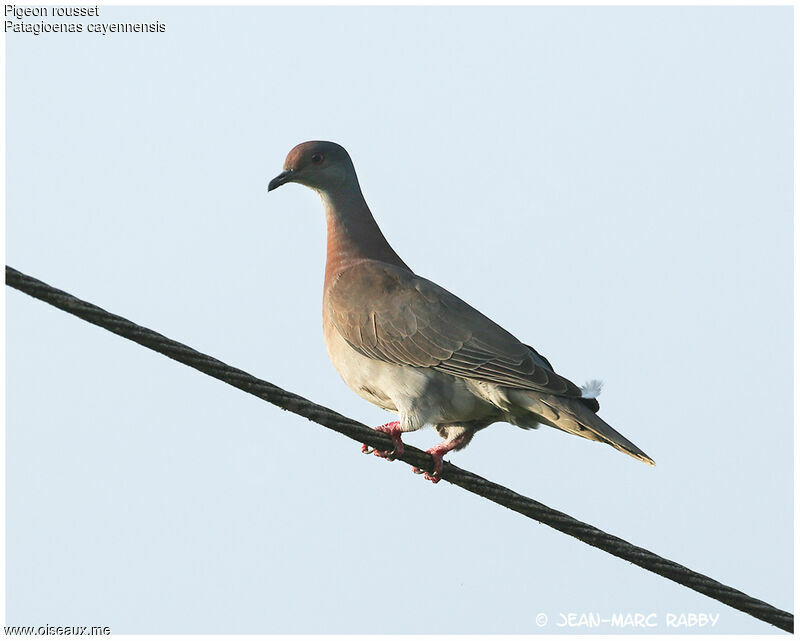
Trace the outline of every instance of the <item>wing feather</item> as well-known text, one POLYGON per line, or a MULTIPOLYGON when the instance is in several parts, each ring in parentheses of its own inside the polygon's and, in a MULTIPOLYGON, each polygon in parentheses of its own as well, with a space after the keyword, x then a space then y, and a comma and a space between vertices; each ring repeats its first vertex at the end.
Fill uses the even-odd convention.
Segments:
POLYGON ((375 261, 364 261, 344 271, 327 290, 325 304, 328 317, 342 337, 358 352, 370 358, 403 365, 432 368, 455 376, 494 383, 514 388, 534 390, 562 396, 581 397, 580 389, 571 382, 555 373, 546 359, 459 298, 435 284, 401 267, 375 261))

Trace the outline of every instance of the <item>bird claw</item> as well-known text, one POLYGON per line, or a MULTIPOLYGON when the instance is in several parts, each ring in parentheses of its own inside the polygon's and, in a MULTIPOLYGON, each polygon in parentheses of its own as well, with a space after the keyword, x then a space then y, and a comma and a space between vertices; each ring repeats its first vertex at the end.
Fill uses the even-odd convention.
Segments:
POLYGON ((401 443, 401 447, 388 451, 384 450, 374 450, 374 455, 387 460, 391 461, 395 460, 399 456, 401 456, 403 452, 403 448, 401 443))
POLYGON ((377 430, 389 435, 392 439, 394 447, 392 450, 380 450, 376 448, 372 448, 364 443, 362 446, 362 453, 367 454, 373 453, 376 456, 392 461, 404 454, 404 445, 401 439, 401 433, 398 422, 394 422, 374 428, 377 430))
POLYGON ((426 471, 419 468, 412 468, 412 472, 416 474, 424 474, 424 478, 430 481, 435 484, 441 480, 440 472, 434 472, 434 474, 431 474, 426 471))
POLYGON ((424 474, 424 478, 435 484, 441 480, 441 474, 443 462, 441 456, 438 455, 430 451, 427 452, 431 455, 434 461, 434 470, 432 474, 422 469, 415 467, 412 468, 412 472, 416 474, 424 474))
POLYGON ((363 443, 361 450, 363 454, 373 454, 378 457, 387 459, 388 460, 394 460, 398 455, 402 454, 402 451, 398 454, 396 449, 394 449, 389 451, 385 450, 379 450, 371 447, 363 443))

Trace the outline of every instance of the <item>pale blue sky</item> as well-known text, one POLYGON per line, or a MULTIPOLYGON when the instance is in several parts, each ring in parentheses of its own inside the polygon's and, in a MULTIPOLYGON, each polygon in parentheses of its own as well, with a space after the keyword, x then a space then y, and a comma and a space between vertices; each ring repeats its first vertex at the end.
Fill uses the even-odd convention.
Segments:
MULTIPOLYGON (((416 271, 453 291, 546 355, 558 371, 577 382, 604 379, 601 415, 658 461, 652 469, 612 449, 549 429, 527 432, 500 423, 480 433, 453 462, 776 605, 792 610, 792 8, 224 8, 110 7, 101 9, 104 22, 162 20, 168 32, 156 35, 13 35, 7 38, 7 260, 9 265, 373 426, 392 418, 347 390, 328 362, 319 326, 325 227, 319 198, 299 185, 265 192, 292 145, 312 138, 338 141, 350 150, 373 213, 396 250, 416 271)), ((667 613, 719 613, 715 632, 778 632, 774 628, 456 488, 415 478, 407 466, 360 455, 358 444, 11 290, 7 295, 7 624, 109 625, 115 633, 331 632, 558 633, 559 613, 657 613, 662 634, 667 613), (549 625, 536 627, 537 613, 549 615, 549 625)), ((439 439, 430 429, 405 439, 427 448, 439 439)), ((607 627, 572 632, 617 632, 607 627)))

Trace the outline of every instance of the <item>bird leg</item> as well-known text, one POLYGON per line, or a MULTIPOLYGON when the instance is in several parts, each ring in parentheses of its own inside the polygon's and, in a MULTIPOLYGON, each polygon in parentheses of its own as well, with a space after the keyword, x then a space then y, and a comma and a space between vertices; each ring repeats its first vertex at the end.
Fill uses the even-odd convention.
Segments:
POLYGON ((443 465, 443 456, 453 450, 459 449, 466 445, 471 439, 475 432, 465 432, 450 440, 446 440, 439 444, 427 450, 433 459, 434 463, 434 470, 432 475, 426 471, 415 467, 411 470, 416 474, 424 474, 425 479, 432 481, 434 483, 438 483, 441 478, 441 473, 443 465))
POLYGON ((389 460, 393 460, 403 454, 404 450, 404 445, 401 439, 401 431, 399 421, 395 421, 373 428, 376 430, 390 435, 392 439, 394 447, 391 451, 373 449, 365 444, 362 445, 362 453, 368 454, 373 452, 377 457, 385 458, 389 460))

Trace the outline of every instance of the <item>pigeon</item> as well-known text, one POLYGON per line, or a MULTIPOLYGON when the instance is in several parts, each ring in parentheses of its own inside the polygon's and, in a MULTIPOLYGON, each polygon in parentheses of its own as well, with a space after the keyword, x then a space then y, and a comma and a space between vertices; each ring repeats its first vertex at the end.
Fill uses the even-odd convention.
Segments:
MULTIPOLYGON (((398 415, 399 420, 374 428, 391 436, 393 450, 374 450, 375 455, 392 460, 403 453, 402 434, 432 425, 444 441, 428 450, 434 464, 432 473, 413 468, 435 484, 440 480, 444 455, 468 446, 476 432, 496 422, 506 422, 528 430, 543 424, 591 440, 603 442, 647 464, 655 465, 652 459, 598 416, 600 383, 592 380, 581 388, 557 373, 546 358, 448 290, 416 274, 389 245, 364 199, 351 157, 341 145, 326 141, 308 141, 295 146, 287 156, 283 171, 268 183, 268 192, 290 182, 310 187, 320 195, 327 220, 327 252, 323 300, 323 328, 326 347, 333 366, 347 385, 363 399, 398 415)), ((362 452, 374 452, 364 444, 362 452)))

